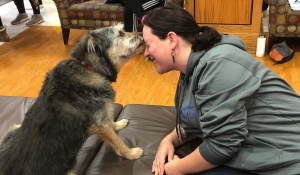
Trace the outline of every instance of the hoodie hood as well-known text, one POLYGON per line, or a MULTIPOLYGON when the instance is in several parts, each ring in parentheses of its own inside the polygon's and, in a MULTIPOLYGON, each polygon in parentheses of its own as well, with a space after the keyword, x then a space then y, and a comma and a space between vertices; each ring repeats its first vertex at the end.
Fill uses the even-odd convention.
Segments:
MULTIPOLYGON (((247 49, 247 47, 240 37, 233 35, 222 35, 222 37, 221 41, 213 46, 209 49, 198 52, 191 51, 191 53, 190 53, 187 65, 186 76, 184 77, 188 77, 192 74, 193 70, 191 67, 194 67, 199 64, 200 59, 202 58, 205 53, 206 53, 211 49, 216 47, 217 46, 227 44, 232 45, 242 50, 246 51, 247 49), (198 59, 195 59, 196 58, 198 59)), ((220 50, 219 48, 218 52, 222 52, 221 48, 220 50)))

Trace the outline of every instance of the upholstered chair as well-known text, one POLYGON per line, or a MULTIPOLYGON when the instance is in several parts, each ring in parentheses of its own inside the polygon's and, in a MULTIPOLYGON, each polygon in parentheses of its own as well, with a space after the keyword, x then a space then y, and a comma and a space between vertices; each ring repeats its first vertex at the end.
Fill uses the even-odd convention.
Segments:
POLYGON ((284 37, 295 38, 300 37, 300 11, 296 11, 291 9, 289 2, 289 0, 263 0, 269 4, 269 37, 268 50, 269 48, 269 51, 273 44, 277 43, 277 39, 280 38, 286 38, 284 37))
MULTIPOLYGON (((125 8, 119 3, 105 4, 106 0, 53 0, 57 8, 58 13, 61 25, 62 32, 64 44, 67 46, 70 32, 70 29, 79 29, 92 30, 103 27, 111 26, 116 24, 120 22, 124 22, 124 14, 125 8)), ((165 0, 164 5, 174 5, 183 6, 183 0, 165 0)))

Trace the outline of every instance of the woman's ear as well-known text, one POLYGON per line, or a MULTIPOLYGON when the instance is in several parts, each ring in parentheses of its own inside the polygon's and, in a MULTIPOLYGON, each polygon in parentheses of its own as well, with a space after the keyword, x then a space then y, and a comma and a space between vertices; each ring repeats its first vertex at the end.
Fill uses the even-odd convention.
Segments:
POLYGON ((171 49, 175 49, 176 45, 177 45, 178 39, 177 37, 179 36, 175 35, 177 34, 173 32, 169 32, 167 36, 167 38, 170 42, 170 45, 171 49))

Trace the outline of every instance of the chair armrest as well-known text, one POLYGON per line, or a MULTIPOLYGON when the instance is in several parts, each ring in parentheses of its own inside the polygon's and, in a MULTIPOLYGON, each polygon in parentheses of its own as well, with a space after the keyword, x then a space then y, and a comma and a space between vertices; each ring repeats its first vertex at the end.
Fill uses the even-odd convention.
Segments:
POLYGON ((284 4, 288 3, 288 0, 278 0, 280 1, 276 0, 264 0, 264 2, 270 5, 280 4, 284 4))
POLYGON ((165 0, 164 5, 165 6, 174 6, 175 5, 180 7, 184 7, 185 0, 165 0))
POLYGON ((85 2, 89 1, 91 0, 67 0, 69 1, 61 0, 53 0, 57 7, 57 9, 68 9, 71 5, 85 2))

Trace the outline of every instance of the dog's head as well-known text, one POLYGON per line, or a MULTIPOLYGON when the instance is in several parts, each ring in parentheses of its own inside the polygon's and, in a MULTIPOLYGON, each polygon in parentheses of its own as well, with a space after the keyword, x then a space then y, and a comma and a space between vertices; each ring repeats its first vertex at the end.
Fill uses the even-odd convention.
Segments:
POLYGON ((123 24, 119 23, 118 25, 94 30, 89 33, 81 39, 74 49, 71 55, 74 59, 75 58, 80 61, 83 61, 92 66, 94 69, 102 74, 110 74, 113 67, 117 72, 118 72, 122 64, 130 58, 136 55, 142 51, 144 47, 143 37, 136 32, 124 32, 123 28, 123 24))

